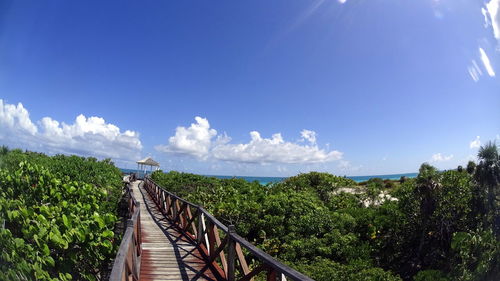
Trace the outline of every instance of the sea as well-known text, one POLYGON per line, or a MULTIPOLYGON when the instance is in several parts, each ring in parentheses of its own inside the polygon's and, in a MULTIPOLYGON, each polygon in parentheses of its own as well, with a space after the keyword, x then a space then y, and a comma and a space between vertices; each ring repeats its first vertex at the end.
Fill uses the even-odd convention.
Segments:
MULTIPOLYGON (((288 177, 263 177, 251 176, 253 177, 245 176, 232 176, 210 175, 206 175, 208 176, 223 179, 237 178, 241 178, 246 180, 250 182, 257 181, 261 184, 266 185, 266 184, 280 182, 286 179, 288 177)), ((412 178, 417 177, 418 173, 406 173, 402 174, 396 174, 380 175, 358 176, 345 176, 357 182, 363 182, 368 180, 372 178, 377 178, 393 180, 399 180, 402 176, 406 176, 408 178, 412 178)))
MULTIPOLYGON (((263 185, 280 182, 286 179, 288 177, 269 177, 247 176, 241 176, 211 175, 205 175, 205 176, 218 178, 221 179, 229 179, 234 178, 243 179, 250 182, 258 181, 259 183, 263 185)), ((412 178, 417 177, 418 173, 405 173, 401 174, 393 174, 379 175, 357 176, 345 176, 357 182, 361 182, 366 181, 372 178, 377 178, 393 180, 398 180, 404 176, 408 178, 412 178)), ((125 173, 137 172, 133 169, 132 169, 120 169, 125 173)), ((144 174, 140 173, 140 178, 144 174)))

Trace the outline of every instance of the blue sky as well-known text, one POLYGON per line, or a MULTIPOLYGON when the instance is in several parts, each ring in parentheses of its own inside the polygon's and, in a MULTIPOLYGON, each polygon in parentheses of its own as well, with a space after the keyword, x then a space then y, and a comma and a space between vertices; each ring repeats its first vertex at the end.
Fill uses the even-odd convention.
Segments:
POLYGON ((414 172, 425 161, 443 169, 454 168, 475 156, 479 144, 500 138, 500 23, 499 0, 477 1, 438 0, 406 1, 381 0, 365 1, 349 0, 243 1, 15 1, 0 1, 0 143, 50 153, 72 153, 113 158, 119 166, 133 168, 135 160, 149 155, 158 160, 163 168, 204 174, 282 176, 315 170, 342 175, 360 175, 414 172))

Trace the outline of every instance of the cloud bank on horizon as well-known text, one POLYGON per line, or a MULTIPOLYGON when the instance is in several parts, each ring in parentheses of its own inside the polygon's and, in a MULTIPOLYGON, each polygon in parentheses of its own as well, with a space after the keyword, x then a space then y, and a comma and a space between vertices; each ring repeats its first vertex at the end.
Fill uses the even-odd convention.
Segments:
POLYGON ((55 120, 50 117, 44 117, 35 124, 30 118, 28 110, 20 102, 17 105, 9 104, 0 99, 0 140, 16 147, 21 146, 25 146, 31 149, 42 150, 51 153, 66 153, 124 160, 134 160, 138 158, 142 149, 142 145, 137 132, 128 130, 122 132, 119 127, 106 122, 103 118, 97 117, 86 117, 81 114, 77 116, 73 124, 68 124, 55 120))
POLYGON ((225 134, 217 134, 216 130, 210 127, 209 120, 197 116, 195 119, 196 123, 192 123, 188 128, 181 126, 177 127, 175 135, 169 138, 167 145, 159 145, 155 147, 157 151, 187 156, 191 156, 202 160, 211 159, 242 163, 267 164, 271 163, 290 164, 309 164, 330 162, 342 159, 343 152, 335 150, 329 151, 319 148, 316 143, 316 132, 304 129, 301 133, 302 138, 298 142, 308 142, 303 144, 293 142, 285 141, 280 133, 273 134, 271 138, 263 138, 258 131, 250 131, 250 141, 246 143, 232 144, 230 137, 225 134))
MULTIPOLYGON (((15 147, 21 146, 37 150, 41 150, 51 153, 62 153, 111 158, 130 161, 139 158, 143 147, 138 132, 127 130, 122 132, 120 128, 113 124, 108 123, 101 117, 87 117, 82 114, 78 115, 73 124, 68 124, 55 120, 50 117, 44 117, 35 124, 31 119, 28 111, 21 102, 16 105, 7 103, 0 99, 0 140, 15 147)), ((256 164, 310 164, 330 162, 342 159, 343 152, 335 150, 329 151, 319 148, 316 142, 317 138, 315 131, 305 129, 300 132, 301 138, 296 142, 285 141, 280 133, 273 134, 271 138, 263 138, 257 130, 249 133, 251 138, 248 143, 232 144, 230 137, 225 134, 218 134, 216 130, 211 128, 208 120, 197 116, 194 123, 187 127, 180 126, 176 128, 175 135, 170 137, 167 145, 159 145, 155 147, 157 151, 186 156, 191 156, 201 160, 212 159, 232 162, 256 164)))
MULTIPOLYGON (((101 117, 86 117, 80 113, 72 124, 68 124, 55 120, 50 117, 45 117, 36 122, 32 121, 28 111, 21 102, 16 105, 7 103, 0 98, 0 141, 15 147, 24 147, 37 151, 52 153, 76 154, 84 156, 107 157, 120 161, 135 161, 140 157, 143 147, 138 132, 127 130, 123 131, 115 125, 108 123, 101 117)), ((349 161, 343 159, 343 153, 337 150, 321 149, 317 143, 317 135, 315 131, 305 129, 300 132, 300 137, 295 142, 284 140, 280 133, 273 134, 270 138, 262 137, 258 131, 250 131, 250 141, 243 143, 231 143, 232 139, 225 133, 219 134, 216 129, 211 128, 209 121, 205 118, 197 116, 194 122, 188 127, 178 126, 173 136, 169 137, 167 144, 155 146, 156 151, 190 158, 200 161, 211 160, 239 164, 296 164, 305 165, 338 162, 337 168, 344 171, 356 171, 360 166, 352 166, 349 161)), ((440 153, 434 153, 428 161, 436 165, 447 163, 455 159, 453 154, 440 153)), ((476 136, 468 145, 470 149, 475 150, 479 149, 481 145, 480 136, 476 136)), ((456 159, 462 162, 474 159, 473 155, 469 155, 467 159, 456 159)), ((500 139, 497 134, 496 139, 500 139)))

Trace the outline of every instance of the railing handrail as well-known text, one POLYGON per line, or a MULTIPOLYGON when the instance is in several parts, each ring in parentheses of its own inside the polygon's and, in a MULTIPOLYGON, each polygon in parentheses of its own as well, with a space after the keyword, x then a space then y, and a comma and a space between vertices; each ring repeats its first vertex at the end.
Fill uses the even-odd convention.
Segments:
POLYGON ((212 215, 203 207, 199 205, 190 202, 170 192, 160 185, 155 182, 154 180, 149 177, 145 177, 144 180, 146 180, 150 181, 155 185, 163 189, 169 196, 174 198, 195 208, 202 212, 207 218, 216 225, 222 230, 226 233, 228 233, 228 227, 226 226, 216 218, 212 215))
POLYGON ((217 226, 221 230, 228 235, 230 235, 230 239, 237 243, 248 251, 256 258, 262 261, 266 265, 271 267, 279 273, 292 280, 299 281, 314 281, 312 279, 286 265, 278 261, 277 260, 234 232, 230 232, 228 227, 226 226, 201 206, 190 202, 168 191, 153 180, 147 175, 144 179, 144 181, 149 181, 156 186, 161 189, 169 196, 196 209, 206 217, 212 224, 217 226))
POLYGON ((129 218, 126 223, 126 229, 118 250, 109 279, 110 281, 129 280, 131 276, 133 280, 138 280, 139 275, 141 248, 140 210, 140 203, 135 198, 131 189, 131 182, 135 180, 136 178, 135 174, 131 174, 125 186, 127 192, 129 196, 129 218), (132 258, 132 268, 129 268, 128 258, 132 258))

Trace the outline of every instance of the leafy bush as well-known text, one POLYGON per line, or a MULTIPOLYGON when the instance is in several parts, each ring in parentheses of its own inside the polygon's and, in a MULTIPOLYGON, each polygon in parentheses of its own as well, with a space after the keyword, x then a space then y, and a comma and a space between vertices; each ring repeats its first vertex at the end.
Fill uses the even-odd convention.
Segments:
POLYGON ((0 280, 95 280, 103 266, 114 257, 117 247, 113 231, 116 220, 115 212, 121 188, 120 173, 109 161, 99 161, 77 157, 59 156, 49 157, 42 154, 14 150, 1 155, 0 184, 0 223, 3 222, 5 227, 0 230, 0 280))
POLYGON ((164 173, 156 172, 152 176, 157 183, 195 203, 206 206, 207 210, 223 221, 236 224, 238 232, 268 253, 297 267, 296 261, 320 259, 335 261, 344 270, 343 265, 361 259, 366 265, 363 270, 370 272, 371 251, 368 243, 363 241, 369 235, 354 230, 367 228, 370 222, 362 221, 360 226, 354 215, 363 217, 359 196, 343 192, 336 194, 337 188, 349 186, 355 187, 356 183, 352 180, 323 173, 314 173, 302 174, 270 186, 263 186, 255 182, 250 183, 240 179, 219 179, 175 172, 164 173), (359 210, 358 214, 353 210, 359 210))
POLYGON ((453 268, 452 275, 455 280, 468 280, 496 280, 500 275, 500 244, 493 234, 491 230, 486 231, 468 232, 458 232, 454 233, 451 247, 454 251, 456 255, 457 265, 453 268))
POLYGON ((296 267, 316 281, 342 281, 346 280, 359 281, 398 281, 402 279, 391 273, 380 268, 372 267, 362 263, 356 262, 346 265, 331 260, 318 258, 312 262, 304 261, 296 267))
MULTIPOLYGON (((352 180, 324 173, 312 172, 291 177, 282 182, 266 186, 237 179, 224 180, 174 172, 153 174, 153 178, 161 185, 195 203, 203 205, 218 218, 227 223, 235 223, 239 233, 268 253, 317 280, 499 280, 499 239, 492 230, 494 211, 486 199, 496 192, 491 180, 483 187, 478 183, 480 176, 454 170, 442 172, 424 162, 417 178, 403 178, 398 182, 372 179, 359 186, 352 180), (389 193, 395 200, 381 200, 379 204, 362 204, 366 199, 381 199, 381 191, 385 197, 389 193), (478 212, 476 201, 485 208, 478 212), (490 212, 487 220, 481 215, 490 212), (486 226, 486 230, 477 229, 481 226, 486 226)), ((498 169, 493 165, 487 165, 482 162, 476 170, 488 176, 487 181, 498 169)))
POLYGON ((414 277, 413 281, 446 281, 450 280, 446 275, 444 272, 437 270, 425 270, 418 272, 418 274, 414 277))

